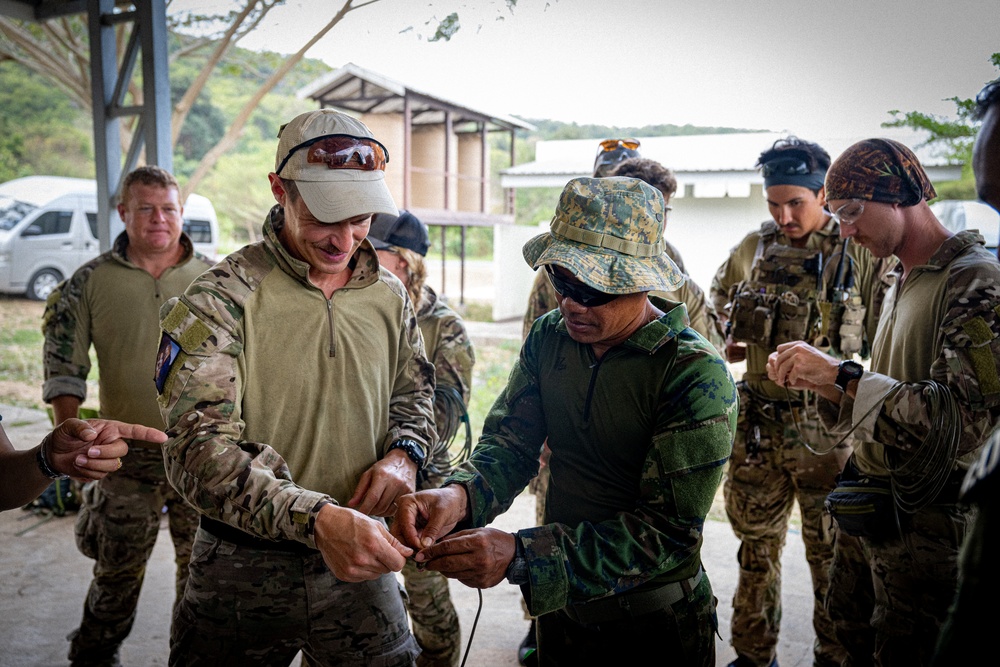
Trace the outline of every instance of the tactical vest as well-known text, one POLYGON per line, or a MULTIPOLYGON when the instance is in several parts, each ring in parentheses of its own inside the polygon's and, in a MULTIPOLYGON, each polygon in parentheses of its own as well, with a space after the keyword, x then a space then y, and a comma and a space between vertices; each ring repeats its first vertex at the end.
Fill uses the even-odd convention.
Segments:
POLYGON ((808 341, 816 347, 840 356, 848 357, 862 350, 865 310, 860 294, 854 284, 854 260, 845 252, 846 246, 835 234, 825 237, 820 248, 796 248, 777 243, 778 227, 774 222, 763 224, 752 267, 751 278, 734 285, 729 293, 731 333, 733 340, 774 350, 781 343, 799 340, 808 341))

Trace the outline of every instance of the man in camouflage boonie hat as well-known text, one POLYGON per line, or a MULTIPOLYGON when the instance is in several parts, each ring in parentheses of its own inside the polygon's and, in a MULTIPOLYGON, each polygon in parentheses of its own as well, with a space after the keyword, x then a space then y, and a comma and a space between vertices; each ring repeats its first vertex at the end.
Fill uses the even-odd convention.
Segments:
POLYGON ((564 189, 548 232, 529 240, 523 248, 524 258, 533 269, 552 264, 568 268, 579 281, 601 292, 618 295, 657 290, 668 291, 678 288, 684 282, 684 276, 665 252, 663 229, 666 212, 662 194, 658 190, 638 179, 614 177, 610 178, 579 178, 571 180, 564 189))
POLYGON ((662 252, 663 199, 657 190, 634 178, 576 179, 566 185, 550 232, 528 242, 523 252, 530 265, 545 267, 559 296, 559 307, 538 319, 524 342, 519 359, 485 423, 482 436, 470 460, 444 482, 444 487, 401 497, 392 532, 419 551, 414 560, 474 587, 491 587, 505 580, 520 587, 536 625, 539 664, 640 664, 651 654, 671 655, 679 665, 715 665, 715 600, 700 558, 703 526, 731 451, 738 404, 734 382, 717 350, 688 326, 684 305, 648 296, 650 289, 669 289, 681 280, 675 266, 662 252), (538 474, 540 451, 548 443, 551 478, 543 524, 511 533, 487 527, 538 474), (474 529, 449 533, 456 522, 474 529))
MULTIPOLYGON (((874 512, 874 525, 838 518, 827 605, 837 636, 846 648, 850 664, 903 664, 930 664, 938 635, 956 591, 960 550, 976 511, 958 501, 962 481, 1000 416, 1000 266, 975 229, 953 233, 940 223, 926 201, 934 191, 911 150, 891 140, 869 139, 848 148, 830 167, 826 181, 828 205, 844 236, 880 257, 894 255, 899 259, 895 285, 887 291, 874 341, 870 370, 848 360, 839 362, 801 341, 782 344, 768 359, 768 376, 781 387, 812 388, 827 401, 820 413, 839 417, 835 430, 854 429, 855 446, 843 473, 849 485, 879 486, 893 497, 883 513, 874 512)), ((836 496, 829 497, 831 512, 837 518, 836 496)))

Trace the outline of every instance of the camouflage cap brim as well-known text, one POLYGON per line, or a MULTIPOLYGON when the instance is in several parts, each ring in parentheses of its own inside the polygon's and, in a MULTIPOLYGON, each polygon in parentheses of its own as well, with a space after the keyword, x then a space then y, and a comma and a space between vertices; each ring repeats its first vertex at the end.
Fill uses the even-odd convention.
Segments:
POLYGON ((554 264, 568 269, 582 282, 597 290, 611 294, 628 294, 651 291, 672 291, 678 289, 687 278, 666 253, 647 257, 636 257, 609 250, 596 248, 592 245, 557 238, 547 232, 529 240, 523 247, 523 255, 529 266, 536 269, 547 264, 554 264))

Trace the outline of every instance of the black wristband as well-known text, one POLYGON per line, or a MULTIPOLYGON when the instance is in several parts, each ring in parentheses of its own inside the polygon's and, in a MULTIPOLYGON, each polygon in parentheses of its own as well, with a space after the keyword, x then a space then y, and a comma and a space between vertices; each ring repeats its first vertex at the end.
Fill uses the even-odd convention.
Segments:
POLYGON ((423 469, 426 459, 426 455, 422 446, 414 440, 410 439, 400 439, 390 445, 387 451, 391 451, 395 449, 402 449, 412 461, 416 464, 418 471, 423 469))
POLYGON ((67 479, 70 477, 54 470, 50 465, 47 459, 46 452, 46 445, 51 438, 51 434, 45 437, 36 452, 36 459, 39 469, 47 478, 55 480, 58 479, 67 479))
POLYGON ((512 533, 515 540, 515 554, 508 567, 505 573, 506 580, 510 583, 519 586, 529 583, 529 579, 528 566, 524 548, 521 541, 516 533, 512 533))

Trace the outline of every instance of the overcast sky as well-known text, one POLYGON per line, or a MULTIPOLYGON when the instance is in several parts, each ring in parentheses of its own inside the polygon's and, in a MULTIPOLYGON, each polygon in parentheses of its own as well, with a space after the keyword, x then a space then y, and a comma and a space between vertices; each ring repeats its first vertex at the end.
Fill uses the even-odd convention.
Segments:
MULTIPOLYGON (((511 14, 501 0, 452 1, 438 0, 383 0, 351 13, 307 54, 336 67, 350 61, 418 89, 488 113, 622 126, 667 123, 739 127, 820 135, 876 134, 891 108, 954 115, 951 96, 970 97, 998 73, 988 58, 1000 49, 1000 0, 777 0, 758 2, 728 0, 520 0, 511 14), (458 10, 463 26, 450 42, 430 42, 428 20, 458 10)), ((242 43, 245 47, 291 52, 332 16, 339 0, 290 0, 242 43)), ((201 0, 200 6, 225 4, 218 0, 201 0)))

